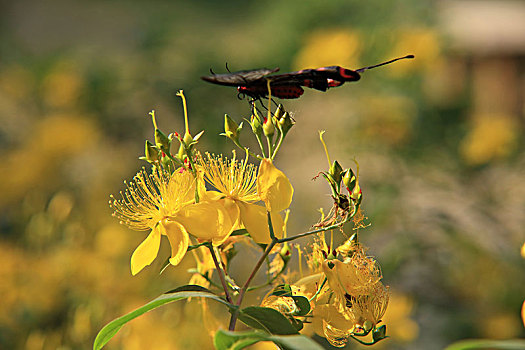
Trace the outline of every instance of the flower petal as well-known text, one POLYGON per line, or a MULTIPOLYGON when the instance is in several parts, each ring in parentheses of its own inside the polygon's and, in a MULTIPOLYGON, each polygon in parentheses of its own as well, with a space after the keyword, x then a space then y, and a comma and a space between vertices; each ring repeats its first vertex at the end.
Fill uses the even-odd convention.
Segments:
POLYGON ((257 179, 257 190, 260 197, 265 203, 269 211, 274 212, 281 211, 289 207, 292 200, 293 192, 293 188, 287 177, 273 165, 270 159, 263 159, 260 164, 257 179))
POLYGON ((234 223, 230 217, 230 214, 227 210, 221 203, 214 201, 204 201, 193 205, 187 206, 176 215, 176 220, 180 222, 192 235, 202 240, 210 241, 215 245, 219 245, 227 239, 234 229, 234 223))
MULTIPOLYGON (((267 244, 271 242, 270 232, 268 226, 267 212, 266 208, 255 204, 253 204, 238 202, 241 216, 241 221, 255 242, 260 243, 267 244)), ((282 238, 284 222, 279 213, 275 212, 271 214, 273 230, 277 238, 282 238)))
POLYGON ((132 275, 136 275, 139 272, 146 266, 150 265, 156 257, 160 246, 161 236, 160 225, 157 225, 150 233, 146 239, 137 247, 132 255, 131 260, 131 269, 132 275))
POLYGON ((187 232, 183 225, 175 221, 171 221, 166 219, 161 224, 163 232, 168 238, 171 248, 171 257, 169 260, 172 265, 176 265, 180 263, 187 251, 189 243, 189 237, 187 232))

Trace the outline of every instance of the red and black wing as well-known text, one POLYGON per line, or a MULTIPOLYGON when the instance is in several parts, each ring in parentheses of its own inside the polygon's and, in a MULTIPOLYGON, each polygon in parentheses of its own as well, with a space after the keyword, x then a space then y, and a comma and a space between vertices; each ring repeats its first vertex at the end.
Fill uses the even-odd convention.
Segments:
POLYGON ((262 85, 262 84, 266 85, 266 80, 262 79, 272 73, 276 72, 280 69, 278 68, 271 69, 263 68, 262 69, 250 70, 237 71, 237 72, 221 74, 215 74, 208 76, 204 76, 200 78, 208 82, 220 85, 233 86, 241 86, 262 85))
POLYGON ((358 72, 338 66, 331 66, 315 69, 307 69, 289 73, 271 76, 271 86, 283 86, 287 85, 302 86, 322 91, 326 91, 328 88, 342 85, 345 81, 356 81, 360 79, 360 75, 358 72))

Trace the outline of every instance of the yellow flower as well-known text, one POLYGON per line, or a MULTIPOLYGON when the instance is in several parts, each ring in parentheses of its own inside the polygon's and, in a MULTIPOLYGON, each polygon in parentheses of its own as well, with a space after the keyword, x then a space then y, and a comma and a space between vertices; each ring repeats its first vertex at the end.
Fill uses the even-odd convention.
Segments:
MULTIPOLYGON (((312 305, 313 311, 313 328, 317 334, 326 338, 335 347, 344 347, 351 335, 364 336, 378 325, 386 311, 389 298, 389 290, 381 282, 382 275, 379 264, 371 257, 366 256, 365 249, 361 244, 349 240, 336 249, 336 255, 342 257, 342 261, 334 258, 322 260, 320 268, 323 272, 311 276, 309 280, 304 279, 298 282, 301 291, 312 295, 311 287, 305 287, 315 281, 315 291, 320 287, 321 279, 326 278, 327 283, 318 291, 312 305)), ((320 250, 325 246, 324 237, 314 250, 320 250)), ((321 260, 321 254, 316 253, 316 261, 321 260)))
POLYGON ((347 294, 355 296, 365 293, 376 284, 380 281, 382 277, 379 265, 373 258, 367 257, 362 249, 354 251, 353 255, 344 259, 344 262, 336 259, 324 261, 323 270, 328 280, 329 285, 338 297, 342 298, 347 294))
POLYGON ((337 304, 331 303, 316 305, 313 312, 314 316, 313 321, 314 330, 317 334, 326 338, 330 344, 336 347, 344 347, 346 344, 350 335, 363 335, 367 333, 378 324, 385 313, 389 297, 388 288, 379 283, 366 293, 356 297, 348 295, 346 297, 346 308, 345 312, 341 312, 337 304))
POLYGON ((195 204, 195 196, 196 180, 189 171, 177 171, 171 175, 158 170, 153 170, 152 174, 147 174, 143 168, 134 178, 120 200, 112 198, 111 205, 115 210, 114 216, 120 218, 122 223, 135 230, 151 230, 150 234, 135 250, 131 259, 131 266, 132 274, 135 275, 156 258, 160 246, 161 236, 166 234, 171 246, 171 254, 170 263, 176 265, 181 261, 187 250, 189 243, 189 233, 202 240, 210 241, 214 244, 219 244, 233 231, 233 225, 228 214, 223 207, 214 203, 201 202, 195 204))
POLYGON ((347 343, 350 335, 354 327, 355 321, 352 319, 347 319, 343 314, 338 311, 336 306, 329 304, 323 304, 315 307, 313 314, 314 316, 312 321, 314 330, 320 336, 325 337, 330 344, 335 347, 344 347, 347 343))
POLYGON ((276 237, 282 237, 284 221, 278 212, 290 206, 293 188, 284 174, 272 165, 270 160, 266 159, 262 161, 257 174, 257 167, 252 164, 248 164, 246 160, 238 161, 235 157, 230 160, 217 156, 208 155, 198 157, 198 162, 204 174, 204 178, 215 190, 206 192, 207 201, 213 201, 221 204, 230 215, 231 221, 235 223, 235 229, 246 228, 254 240, 258 243, 267 243, 271 241, 267 217, 267 209, 271 214, 273 228, 276 237), (266 208, 254 203, 262 199, 266 203, 266 208))

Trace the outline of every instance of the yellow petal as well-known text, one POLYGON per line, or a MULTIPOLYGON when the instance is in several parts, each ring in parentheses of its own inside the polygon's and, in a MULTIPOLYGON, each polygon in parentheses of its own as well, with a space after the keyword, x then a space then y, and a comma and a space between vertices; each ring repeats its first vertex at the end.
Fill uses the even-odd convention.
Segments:
POLYGON ((172 265, 176 265, 180 263, 187 251, 189 243, 189 237, 187 232, 183 225, 177 222, 168 220, 163 220, 161 225, 163 232, 168 238, 171 248, 171 257, 169 260, 172 265))
POLYGON ((174 194, 176 193, 181 196, 177 199, 179 203, 190 203, 194 202, 195 198, 195 194, 196 182, 194 177, 191 172, 183 169, 178 169, 172 176, 170 180, 169 187, 170 194, 174 194), (182 192, 180 189, 188 189, 182 192))
POLYGON ((257 179, 257 190, 260 197, 265 203, 269 211, 274 212, 281 211, 289 207, 292 200, 293 192, 293 188, 288 179, 284 174, 284 173, 276 168, 269 159, 263 159, 260 164, 257 179))
POLYGON ((243 228, 240 218, 240 210, 238 205, 237 202, 229 198, 225 198, 219 201, 219 203, 221 203, 229 214, 230 216, 231 221, 234 225, 233 230, 243 228))
POLYGON ((131 260, 131 269, 132 275, 136 275, 139 272, 146 266, 150 265, 157 256, 160 245, 161 236, 160 225, 157 225, 151 232, 148 236, 136 249, 132 255, 131 260))
POLYGON ((176 215, 176 220, 180 222, 192 235, 202 240, 210 241, 215 245, 219 245, 226 240, 233 230, 234 225, 226 208, 218 202, 214 201, 204 201, 193 205, 187 206, 176 215))
MULTIPOLYGON (((255 242, 260 243, 267 244, 271 242, 270 232, 268 226, 267 212, 266 208, 258 205, 246 203, 238 202, 241 215, 241 221, 255 242)), ((276 212, 271 214, 273 230, 277 238, 282 238, 284 222, 279 213, 276 212)))

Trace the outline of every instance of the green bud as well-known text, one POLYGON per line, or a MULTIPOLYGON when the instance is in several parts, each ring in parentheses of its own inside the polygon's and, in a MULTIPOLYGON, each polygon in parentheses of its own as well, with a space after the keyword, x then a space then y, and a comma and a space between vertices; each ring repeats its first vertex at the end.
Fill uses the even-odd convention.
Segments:
POLYGON ((365 331, 367 334, 372 330, 373 326, 374 326, 372 322, 368 320, 367 320, 363 323, 363 327, 365 331))
POLYGON ((355 175, 351 169, 346 169, 344 172, 343 178, 343 182, 345 186, 351 194, 355 187, 356 187, 357 179, 355 175))
POLYGON ((382 326, 373 330, 372 335, 374 342, 374 343, 386 338, 386 325, 382 325, 382 326))
POLYGON ((173 164, 170 158, 166 155, 163 155, 160 160, 163 168, 171 173, 174 169, 173 168, 173 164))
POLYGON ((169 138, 159 129, 155 129, 155 141, 157 148, 164 152, 164 153, 168 154, 170 150, 170 143, 171 145, 169 138))
POLYGON ((283 134, 287 134, 287 133, 295 123, 291 117, 288 112, 284 112, 284 113, 280 119, 278 119, 278 122, 283 133, 283 134))
POLYGON ((291 250, 287 242, 285 242, 279 253, 279 254, 284 262, 286 263, 290 260, 291 256, 291 250))
MULTIPOLYGON (((357 193, 354 188, 354 193, 349 197, 354 201, 354 205, 357 209, 358 208, 362 200, 362 193, 360 189, 359 190, 357 193)), ((359 188, 359 187, 360 186, 356 187, 359 188)))
POLYGON ((254 107, 250 121, 250 124, 252 128, 253 133, 257 135, 261 135, 263 130, 262 125, 262 120, 260 116, 258 114, 256 109, 254 107))
POLYGON ((329 174, 332 178, 339 189, 339 185, 342 179, 342 174, 343 170, 341 166, 338 162, 339 161, 334 161, 332 165, 329 170, 329 174))
POLYGON ((193 137, 191 136, 189 132, 185 133, 185 134, 183 138, 183 140, 187 147, 190 147, 193 141, 193 137))
POLYGON ((273 137, 273 136, 275 132, 275 127, 274 123, 273 118, 267 118, 263 125, 263 131, 265 136, 269 138, 273 137))
POLYGON ((188 155, 187 154, 186 149, 187 148, 191 149, 191 147, 193 143, 193 138, 189 133, 185 133, 184 137, 182 138, 180 146, 176 156, 179 160, 184 161, 184 156, 188 155))
POLYGON ((278 120, 283 116, 285 112, 284 108, 282 104, 279 104, 276 110, 273 115, 276 120, 278 120))
POLYGON ((234 142, 238 142, 239 138, 240 131, 242 130, 242 123, 239 125, 226 114, 225 115, 224 129, 225 131, 222 135, 223 135, 233 140, 234 142))
POLYGON ((145 147, 145 158, 150 164, 159 160, 159 154, 158 150, 150 141, 146 140, 145 147))

